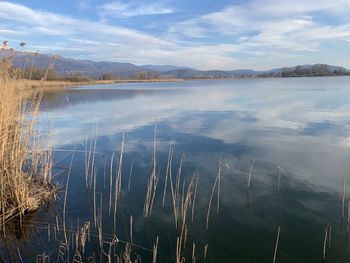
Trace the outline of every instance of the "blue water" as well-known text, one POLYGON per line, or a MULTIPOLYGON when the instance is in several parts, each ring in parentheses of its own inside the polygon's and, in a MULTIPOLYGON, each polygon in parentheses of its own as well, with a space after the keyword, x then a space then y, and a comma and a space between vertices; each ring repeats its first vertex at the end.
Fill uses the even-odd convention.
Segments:
MULTIPOLYGON (((97 171, 96 195, 98 206, 102 197, 103 232, 105 240, 110 242, 114 232, 121 241, 130 242, 130 216, 133 216, 133 244, 144 247, 134 247, 134 253, 142 256, 146 262, 151 260, 151 253, 142 248, 152 248, 155 238, 159 236, 158 262, 175 262, 176 236, 169 185, 164 209, 162 204, 169 145, 174 140, 173 180, 176 175, 183 155, 182 176, 186 190, 194 172, 198 172, 198 185, 193 222, 191 222, 191 207, 187 221, 187 241, 182 253, 187 262, 191 262, 193 243, 195 243, 197 262, 203 262, 204 246, 208 245, 206 262, 272 262, 278 226, 281 230, 276 262, 322 262, 325 229, 330 223, 332 236, 327 240, 326 262, 346 262, 350 255, 347 227, 347 206, 350 195, 348 172, 348 139, 350 120, 350 78, 346 77, 319 78, 251 79, 225 81, 189 81, 169 83, 141 83, 85 86, 47 92, 41 104, 41 113, 38 119, 40 128, 46 130, 53 126, 52 146, 54 150, 56 181, 64 187, 67 179, 67 170, 74 149, 74 158, 67 199, 67 224, 75 229, 88 221, 93 225, 93 190, 86 191, 84 152, 96 140, 96 157, 95 163, 97 171), (116 160, 120 154, 123 131, 125 135, 125 145, 122 166, 121 200, 117 212, 117 226, 113 227, 113 216, 108 214, 109 191, 109 165, 112 154, 116 160), (153 143, 156 126, 156 152, 158 183, 151 218, 143 218, 143 211, 148 179, 152 171, 153 143), (218 195, 214 188, 208 231, 206 227, 206 218, 210 197, 221 159, 222 171, 220 181, 219 208, 217 213, 218 195), (346 175, 346 187, 344 220, 341 219, 344 170, 346 175), (278 167, 283 168, 278 195, 278 167), (131 191, 127 190, 132 161, 131 191), (249 189, 247 189, 248 175, 253 163, 249 189)), ((47 251, 56 260, 59 241, 52 240, 36 246, 35 251, 47 251)), ((96 260, 101 260, 97 238, 92 237, 84 256, 95 255, 96 260)), ((55 206, 54 211, 43 217, 54 225, 56 220, 55 216, 62 214, 63 198, 55 206)), ((47 241, 47 230, 40 230, 47 241)), ((20 240, 15 242, 21 247, 25 243, 20 240)), ((97 234, 97 229, 92 227, 91 232, 97 234)), ((180 195, 184 188, 181 180, 180 195)), ((34 240, 33 234, 29 234, 30 239, 34 240)))

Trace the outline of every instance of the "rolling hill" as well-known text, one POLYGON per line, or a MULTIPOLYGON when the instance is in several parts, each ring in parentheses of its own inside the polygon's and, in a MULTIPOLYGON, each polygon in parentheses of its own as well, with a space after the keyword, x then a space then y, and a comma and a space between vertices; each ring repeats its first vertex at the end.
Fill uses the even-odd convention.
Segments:
MULTIPOLYGON (((301 65, 293 67, 287 67, 279 68, 263 71, 257 71, 248 69, 232 70, 199 70, 187 67, 182 67, 167 65, 148 65, 138 66, 130 63, 114 62, 97 62, 89 60, 79 60, 60 56, 56 56, 54 64, 54 69, 56 73, 62 76, 71 76, 77 74, 84 76, 95 78, 103 78, 106 74, 113 78, 126 79, 141 79, 164 78, 193 79, 219 79, 242 78, 265 77, 298 77, 319 76, 350 75, 350 71, 343 67, 323 64, 305 65, 301 65)), ((51 55, 45 54, 39 54, 35 57, 33 52, 23 52, 12 50, 0 50, 0 58, 11 56, 14 65, 19 68, 28 67, 34 61, 36 68, 47 68, 51 59, 51 55)))

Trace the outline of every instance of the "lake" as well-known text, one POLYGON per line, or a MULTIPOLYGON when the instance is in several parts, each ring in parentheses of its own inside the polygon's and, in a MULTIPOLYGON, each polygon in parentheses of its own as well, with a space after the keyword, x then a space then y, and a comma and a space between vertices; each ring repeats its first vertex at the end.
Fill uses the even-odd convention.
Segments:
POLYGON ((124 259, 136 260, 138 254, 144 262, 152 262, 152 251, 158 236, 157 262, 174 262, 184 259, 188 262, 272 262, 275 255, 277 262, 346 262, 350 257, 348 220, 349 184, 349 175, 350 77, 323 77, 319 78, 292 78, 192 81, 165 83, 144 83, 84 86, 46 92, 41 103, 41 114, 37 117, 38 125, 43 132, 52 131, 50 138, 55 164, 53 171, 54 179, 62 188, 59 201, 27 220, 28 230, 10 239, 24 259, 49 258, 60 263, 65 258, 73 258, 77 247, 83 261, 108 261, 108 253, 112 259, 124 252, 124 259), (83 225, 89 225, 89 239, 82 250, 80 243, 83 225), (132 250, 125 254, 125 248, 132 250))

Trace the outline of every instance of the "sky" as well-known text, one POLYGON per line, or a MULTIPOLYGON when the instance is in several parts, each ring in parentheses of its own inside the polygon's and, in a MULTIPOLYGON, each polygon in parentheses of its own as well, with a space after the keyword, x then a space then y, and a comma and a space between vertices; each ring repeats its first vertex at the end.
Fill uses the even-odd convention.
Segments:
POLYGON ((259 70, 302 64, 324 63, 344 66, 350 68, 350 0, 195 0, 65 0, 55 1, 39 0, 20 0, 16 1, 0 1, 0 41, 8 40, 10 46, 16 49, 24 49, 79 59, 126 62, 142 65, 147 64, 186 66, 204 70, 213 69, 231 70, 249 68, 259 70), (21 41, 28 43, 24 48, 17 47, 21 41))

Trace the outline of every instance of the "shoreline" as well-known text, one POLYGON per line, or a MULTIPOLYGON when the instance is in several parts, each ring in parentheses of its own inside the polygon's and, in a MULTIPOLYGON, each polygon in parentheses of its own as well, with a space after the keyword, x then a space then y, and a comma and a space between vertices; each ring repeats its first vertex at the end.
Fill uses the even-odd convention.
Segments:
POLYGON ((18 86, 23 87, 27 90, 36 89, 55 89, 60 88, 73 87, 93 85, 103 85, 133 83, 169 83, 189 81, 228 81, 252 79, 272 79, 305 78, 312 78, 335 77, 350 77, 350 76, 346 75, 340 75, 338 76, 305 76, 283 77, 268 77, 234 78, 204 78, 172 79, 158 79, 136 80, 129 79, 121 80, 104 80, 78 81, 51 80, 45 81, 35 80, 17 79, 7 80, 11 83, 18 87, 18 86))
POLYGON ((33 80, 17 79, 19 80, 8 80, 12 83, 17 86, 19 85, 28 89, 48 89, 55 88, 74 87, 86 85, 106 85, 110 84, 129 83, 155 83, 178 82, 185 81, 182 79, 163 79, 141 80, 97 80, 77 82, 67 81, 61 81, 51 80, 47 81, 33 80))

